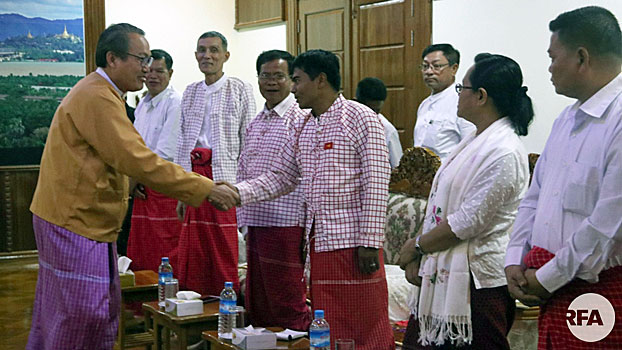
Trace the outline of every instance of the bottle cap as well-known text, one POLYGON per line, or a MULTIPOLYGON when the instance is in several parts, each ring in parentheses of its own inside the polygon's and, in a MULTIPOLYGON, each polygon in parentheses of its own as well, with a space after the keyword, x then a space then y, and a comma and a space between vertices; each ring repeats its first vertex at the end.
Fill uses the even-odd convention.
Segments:
POLYGON ((225 282, 225 288, 231 288, 233 287, 233 283, 231 282, 225 282))
POLYGON ((314 313, 314 318, 324 318, 324 310, 315 310, 314 313))
POLYGON ((162 262, 168 262, 169 260, 169 258, 167 257, 163 257, 161 258, 162 262))

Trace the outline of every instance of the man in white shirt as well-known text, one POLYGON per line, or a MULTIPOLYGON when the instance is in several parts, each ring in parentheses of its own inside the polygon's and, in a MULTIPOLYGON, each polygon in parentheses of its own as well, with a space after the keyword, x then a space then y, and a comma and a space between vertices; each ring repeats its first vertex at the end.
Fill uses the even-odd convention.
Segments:
POLYGON ((377 78, 368 77, 363 79, 358 83, 356 91, 356 100, 372 109, 376 113, 377 113, 383 126, 387 145, 389 152, 389 160, 392 169, 397 167, 403 154, 398 132, 391 122, 384 116, 380 113, 386 99, 387 95, 386 87, 382 81, 377 78))
MULTIPOLYGON (((177 138, 179 130, 181 95, 169 85, 173 72, 173 59, 166 51, 156 49, 151 51, 153 62, 146 76, 146 84, 148 92, 141 100, 136 108, 134 126, 150 149, 164 159, 173 161, 176 151, 177 138)), ((137 183, 133 191, 135 197, 132 212, 132 220, 128 245, 127 254, 132 260, 132 269, 137 270, 151 270, 157 272, 162 256, 168 256, 176 248, 182 224, 177 220, 175 209, 178 201, 137 183)))
POLYGON ((622 36, 617 19, 606 9, 591 6, 561 14, 548 25, 552 33, 549 48, 551 80, 558 94, 577 99, 573 105, 566 108, 554 123, 551 134, 537 163, 530 188, 520 205, 506 256, 505 268, 510 294, 529 305, 541 304, 539 323, 539 349, 571 348, 575 349, 618 348, 622 342, 622 76, 622 36), (576 320, 567 318, 569 307, 575 298, 586 293, 598 293, 607 299, 615 310, 615 325, 609 323, 614 328, 605 338, 594 343, 580 340, 572 334, 566 324, 576 320))
POLYGON ((414 130, 413 141, 415 147, 425 147, 431 150, 440 157, 442 161, 446 158, 460 141, 466 136, 475 131, 475 125, 457 116, 458 95, 454 88, 455 76, 459 67, 460 59, 459 51, 455 49, 449 44, 435 44, 427 47, 422 54, 422 63, 420 67, 425 85, 431 89, 432 94, 420 104, 417 113, 417 118, 414 130))
MULTIPOLYGON (((222 67, 231 55, 227 49, 227 39, 220 33, 211 31, 203 34, 198 38, 195 56, 200 70, 204 75, 204 79, 189 85, 184 92, 181 105, 180 130, 175 161, 185 169, 193 171, 217 181, 235 182, 239 157, 243 144, 247 125, 255 115, 256 108, 251 84, 225 74, 222 67)), ((238 255, 238 240, 235 207, 225 212, 219 212, 211 203, 204 203, 200 208, 190 208, 186 211, 181 201, 178 205, 178 215, 184 222, 178 246, 178 256, 174 256, 172 261, 177 264, 176 274, 181 288, 193 290, 202 294, 218 295, 223 288, 225 280, 233 282, 235 290, 240 291, 237 271, 238 255)))

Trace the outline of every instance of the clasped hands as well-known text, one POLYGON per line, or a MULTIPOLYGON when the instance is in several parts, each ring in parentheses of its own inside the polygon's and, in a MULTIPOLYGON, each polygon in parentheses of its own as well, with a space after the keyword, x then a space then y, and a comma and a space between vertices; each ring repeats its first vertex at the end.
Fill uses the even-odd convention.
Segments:
POLYGON ((535 274, 537 270, 532 268, 526 269, 518 265, 510 265, 505 268, 505 272, 508 285, 508 291, 513 298, 517 299, 527 306, 534 306, 543 304, 551 295, 540 283, 537 279, 535 274))
POLYGON ((422 255, 418 253, 415 248, 416 242, 416 238, 412 238, 407 240, 401 249, 400 252, 399 264, 401 269, 405 271, 405 276, 408 282, 412 284, 417 286, 421 286, 422 279, 418 274, 422 255))
POLYGON ((240 196, 237 188, 228 182, 225 181, 221 182, 216 182, 210 193, 207 198, 208 202, 218 209, 222 211, 226 211, 230 209, 235 206, 240 204, 240 196))
MULTIPOLYGON (((226 211, 241 203, 239 193, 236 187, 227 182, 216 182, 210 193, 207 197, 206 200, 216 208, 222 211, 226 211)), ((186 210, 186 204, 180 201, 179 201, 176 208, 177 216, 179 220, 183 222, 186 210)))

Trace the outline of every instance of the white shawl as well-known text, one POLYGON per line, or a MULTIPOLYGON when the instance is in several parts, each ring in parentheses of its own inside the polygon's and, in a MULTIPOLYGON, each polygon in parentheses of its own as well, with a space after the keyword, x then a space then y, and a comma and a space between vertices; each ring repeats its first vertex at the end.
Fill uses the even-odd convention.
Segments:
MULTIPOLYGON (((457 245, 444 251, 425 255, 422 260, 419 274, 422 278, 422 287, 416 289, 411 300, 411 307, 418 318, 420 329, 420 342, 424 345, 434 344, 441 345, 448 339, 458 345, 472 342, 472 328, 470 306, 470 272, 468 258, 468 249, 470 240, 465 240, 457 245)), ((508 117, 495 121, 479 135, 471 134, 461 142, 440 167, 434 179, 423 225, 423 235, 448 218, 448 214, 459 210, 463 202, 469 199, 464 197, 471 185, 496 158, 490 156, 501 141, 515 133, 508 117)))

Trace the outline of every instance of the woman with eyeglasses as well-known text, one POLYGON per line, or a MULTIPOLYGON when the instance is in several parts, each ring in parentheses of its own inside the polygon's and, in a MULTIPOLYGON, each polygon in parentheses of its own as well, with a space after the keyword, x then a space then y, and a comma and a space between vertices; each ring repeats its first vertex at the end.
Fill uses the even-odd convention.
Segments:
POLYGON ((506 337, 514 320, 515 303, 508 293, 504 271, 504 255, 519 202, 528 188, 529 171, 527 153, 519 137, 527 135, 528 127, 534 116, 531 99, 527 96, 520 67, 514 60, 501 55, 479 54, 456 89, 459 93, 458 115, 476 125, 476 132, 466 137, 447 158, 436 174, 428 201, 422 235, 406 242, 401 252, 400 265, 405 271, 407 280, 418 286, 411 298, 412 313, 404 341, 404 349, 510 349, 506 337))

